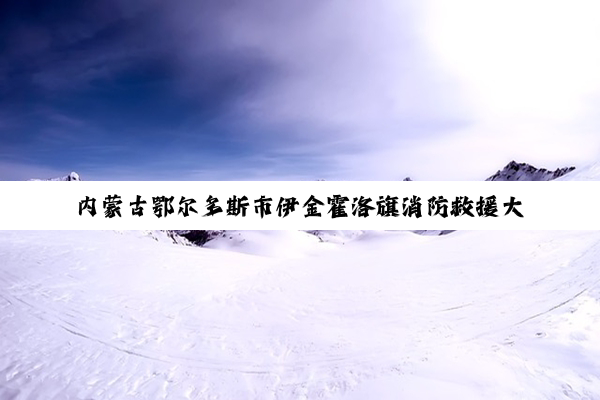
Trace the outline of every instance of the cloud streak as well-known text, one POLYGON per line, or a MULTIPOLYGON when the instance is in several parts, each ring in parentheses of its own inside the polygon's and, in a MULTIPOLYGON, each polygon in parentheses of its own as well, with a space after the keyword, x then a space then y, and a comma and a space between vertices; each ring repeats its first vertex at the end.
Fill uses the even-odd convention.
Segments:
POLYGON ((459 118, 457 103, 437 94, 444 85, 442 73, 432 77, 433 64, 414 37, 413 7, 396 2, 378 0, 368 4, 353 0, 348 1, 331 1, 291 21, 270 16, 272 22, 266 22, 263 18, 247 19, 243 24, 233 24, 233 18, 228 23, 233 27, 230 39, 238 45, 257 48, 284 72, 279 79, 274 79, 244 100, 242 110, 260 121, 285 126, 300 124, 315 131, 303 130, 302 135, 323 138, 322 131, 328 130, 330 140, 351 139, 364 146, 378 136, 383 140, 412 132, 401 132, 408 125, 431 123, 436 120, 454 121, 459 118))

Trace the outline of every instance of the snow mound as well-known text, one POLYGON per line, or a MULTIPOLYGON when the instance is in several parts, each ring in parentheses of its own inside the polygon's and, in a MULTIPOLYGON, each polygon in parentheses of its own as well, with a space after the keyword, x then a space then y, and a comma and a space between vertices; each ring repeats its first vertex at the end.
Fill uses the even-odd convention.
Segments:
POLYGON ((568 167, 556 169, 555 171, 549 171, 543 168, 538 168, 526 163, 518 163, 513 160, 506 165, 503 169, 498 171, 493 175, 486 179, 486 181, 549 181, 560 177, 574 170, 576 167, 568 167))

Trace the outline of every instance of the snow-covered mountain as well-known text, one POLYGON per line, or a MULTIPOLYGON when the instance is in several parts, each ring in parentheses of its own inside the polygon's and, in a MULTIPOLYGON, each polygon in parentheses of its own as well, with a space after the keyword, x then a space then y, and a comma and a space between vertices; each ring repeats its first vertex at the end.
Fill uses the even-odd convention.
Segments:
POLYGON ((79 174, 75 172, 71 172, 71 173, 65 176, 56 178, 46 179, 29 179, 32 181, 81 181, 79 174))
POLYGON ((543 168, 538 168, 526 163, 518 163, 513 160, 506 165, 503 169, 498 171, 493 175, 486 179, 486 181, 549 181, 560 177, 576 169, 573 166, 569 167, 559 168, 554 171, 550 171, 543 168))
MULTIPOLYGON (((328 399, 332 400, 461 399, 600 399, 600 231, 461 231, 441 237, 422 236, 403 231, 319 232, 315 235, 300 231, 225 232, 204 247, 175 246, 166 232, 64 231, 0 231, 0 400, 69 399, 218 399, 328 399)), ((600 180, 600 163, 558 178, 562 180, 600 180)))

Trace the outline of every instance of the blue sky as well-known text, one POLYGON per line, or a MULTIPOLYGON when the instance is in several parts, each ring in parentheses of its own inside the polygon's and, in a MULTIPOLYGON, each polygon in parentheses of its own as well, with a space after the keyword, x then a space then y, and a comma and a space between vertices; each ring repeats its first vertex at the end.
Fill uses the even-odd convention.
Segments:
POLYGON ((551 168, 590 163, 600 156, 600 76, 600 32, 596 17, 600 11, 596 1, 453 1, 339 0, 319 1, 149 0, 31 1, 3 1, 0 11, 0 179, 6 180, 53 177, 75 170, 85 179, 96 180, 372 180, 397 180, 409 175, 418 180, 454 180, 483 179, 513 159, 551 168))

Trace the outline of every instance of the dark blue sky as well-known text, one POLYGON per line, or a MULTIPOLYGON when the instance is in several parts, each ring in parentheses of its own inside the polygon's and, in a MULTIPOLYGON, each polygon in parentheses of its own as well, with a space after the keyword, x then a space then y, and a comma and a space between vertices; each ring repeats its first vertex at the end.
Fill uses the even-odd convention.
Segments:
POLYGON ((368 5, 358 1, 268 1, 242 2, 235 0, 145 0, 7 1, 0 7, 0 179, 44 178, 76 171, 89 180, 355 179, 401 179, 408 174, 426 179, 465 179, 487 176, 513 157, 544 164, 577 160, 587 143, 562 156, 529 149, 537 139, 522 142, 516 152, 505 146, 488 155, 464 156, 473 152, 473 140, 483 143, 494 141, 490 126, 511 127, 512 114, 481 122, 480 105, 489 93, 473 94, 432 39, 439 33, 427 31, 427 11, 416 4, 376 0, 368 5), (445 152, 449 142, 457 147, 445 152))
MULTIPOLYGON (((3 4, 0 27, 0 100, 2 157, 15 163, 32 164, 62 171, 74 169, 93 179, 135 179, 183 179, 190 176, 190 168, 199 171, 210 164, 225 162, 223 170, 235 170, 241 166, 236 162, 255 153, 261 147, 251 140, 254 127, 236 124, 230 115, 232 102, 258 87, 262 80, 277 73, 257 52, 224 49, 218 44, 221 33, 212 21, 221 11, 211 2, 201 2, 203 12, 191 27, 179 27, 160 2, 118 2, 102 0, 82 1, 11 1, 3 4), (193 51, 186 52, 187 35, 193 36, 193 51)), ((184 2, 169 2, 176 11, 189 6, 184 2)), ((20 178, 18 171, 2 171, 3 176, 20 178)))

